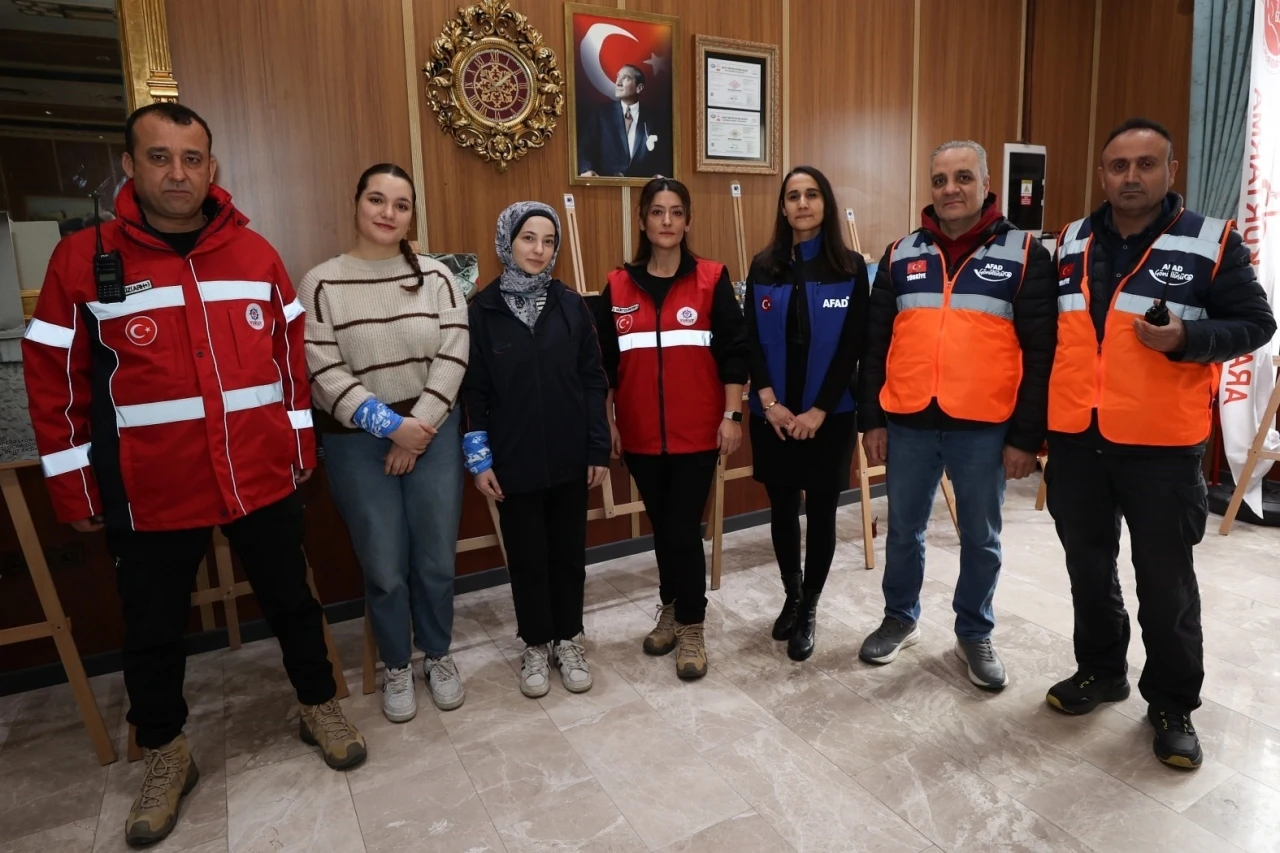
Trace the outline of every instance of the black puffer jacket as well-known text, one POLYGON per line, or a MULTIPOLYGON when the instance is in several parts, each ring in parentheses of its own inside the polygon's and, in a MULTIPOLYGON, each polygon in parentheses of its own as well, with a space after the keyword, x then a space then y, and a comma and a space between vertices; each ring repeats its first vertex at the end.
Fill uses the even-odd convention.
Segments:
MULTIPOLYGON (((1048 387, 1057 341, 1057 283, 1050 253, 1038 241, 1033 239, 1022 285, 1014 301, 1014 326, 1022 353, 1023 374, 1005 443, 1024 451, 1035 453, 1041 449, 1047 430, 1048 387)), ((890 246, 880 261, 870 299, 869 313, 868 346, 859 375, 858 390, 859 429, 864 432, 885 425, 887 419, 878 398, 886 380, 886 362, 897 312, 897 295, 890 276, 889 262, 890 246)), ((923 412, 906 416, 890 415, 898 424, 936 429, 970 428, 990 425, 952 418, 941 411, 935 398, 923 412)), ((1002 218, 987 228, 979 247, 992 237, 1015 229, 1007 219, 1002 218)), ((953 274, 970 255, 949 261, 948 274, 953 274)), ((919 229, 929 239, 933 238, 926 229, 919 229)), ((974 365, 975 370, 982 371, 982 365, 974 365)))
POLYGON ((532 330, 510 311, 495 281, 477 295, 469 308, 471 343, 469 363, 461 394, 465 409, 465 431, 487 431, 499 485, 506 494, 529 493, 580 479, 585 489, 588 465, 608 466, 611 439, 604 406, 609 384, 602 367, 593 318, 583 298, 556 279, 548 287, 547 300, 532 330))

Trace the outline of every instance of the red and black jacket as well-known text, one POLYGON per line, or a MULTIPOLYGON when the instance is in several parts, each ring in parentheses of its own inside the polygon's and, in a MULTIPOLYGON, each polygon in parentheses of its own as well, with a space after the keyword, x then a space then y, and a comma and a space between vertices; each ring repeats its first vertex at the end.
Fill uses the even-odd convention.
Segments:
POLYGON ((127 297, 122 303, 99 302, 92 269, 95 235, 89 228, 61 240, 51 257, 41 294, 22 346, 30 414, 48 488, 59 519, 68 522, 103 515, 109 527, 152 531, 195 528, 227 523, 290 495, 295 489, 294 470, 315 468, 315 451, 303 339, 303 310, 277 252, 247 222, 223 189, 211 186, 206 209, 210 220, 186 258, 146 227, 130 181, 116 197, 116 219, 101 226, 104 248, 122 253, 127 297))

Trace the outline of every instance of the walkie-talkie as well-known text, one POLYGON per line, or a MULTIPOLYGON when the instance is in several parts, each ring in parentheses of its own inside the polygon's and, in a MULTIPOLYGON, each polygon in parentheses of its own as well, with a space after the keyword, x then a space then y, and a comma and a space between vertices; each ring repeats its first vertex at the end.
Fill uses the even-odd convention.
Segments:
POLYGON ((104 251, 101 232, 101 222, 99 214, 98 195, 93 194, 96 241, 96 249, 93 261, 93 269, 98 301, 102 303, 120 303, 125 301, 123 262, 119 250, 115 249, 109 252, 104 251))
POLYGON ((1160 298, 1145 312, 1144 319, 1151 325, 1159 327, 1169 325, 1170 321, 1170 316, 1167 304, 1167 293, 1169 285, 1169 278, 1166 278, 1163 290, 1160 298))

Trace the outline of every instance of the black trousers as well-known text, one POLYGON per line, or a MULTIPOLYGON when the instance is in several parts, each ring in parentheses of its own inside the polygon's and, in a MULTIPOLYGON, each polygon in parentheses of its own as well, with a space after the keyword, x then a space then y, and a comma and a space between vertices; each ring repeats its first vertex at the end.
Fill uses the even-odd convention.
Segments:
POLYGON ((625 462, 637 486, 653 529, 655 553, 659 571, 661 601, 664 605, 675 602, 675 619, 684 625, 704 622, 706 605, 706 566, 701 533, 702 517, 714 476, 717 450, 699 453, 650 455, 625 454, 625 462))
POLYGON ((1066 554, 1074 608, 1074 650, 1081 671, 1113 676, 1125 674, 1130 628, 1117 573, 1121 517, 1128 525, 1137 584, 1138 619, 1148 657, 1138 687, 1149 704, 1176 712, 1189 712, 1199 706, 1204 673, 1200 597, 1193 564, 1193 547, 1203 539, 1208 512, 1200 455, 1124 455, 1099 452, 1068 440, 1051 440, 1047 470, 1047 504, 1066 554))
MULTIPOLYGON (((836 546, 836 520, 840 491, 834 488, 827 490, 805 490, 804 499, 807 527, 803 582, 804 591, 808 594, 821 593, 830 569, 836 546)), ((799 516, 802 489, 783 486, 765 486, 771 505, 771 537, 782 576, 801 575, 801 534, 799 516)))
MULTIPOLYGON (((183 697, 185 654, 182 639, 191 616, 190 598, 197 570, 210 542, 212 527, 185 530, 154 532, 108 529, 107 546, 116 560, 118 590, 123 606, 125 634, 122 656, 125 684, 130 704, 127 720, 135 726, 138 746, 156 748, 168 743, 182 731, 189 711, 183 697)), ((301 703, 316 706, 336 696, 336 687, 323 636, 321 608, 306 583, 306 562, 302 551, 303 511, 300 497, 296 494, 257 510, 222 528, 241 563, 268 624, 279 640, 287 673, 301 703)))
POLYGON ((557 640, 571 640, 583 631, 583 610, 585 575, 586 519, 588 495, 585 468, 582 479, 535 492, 507 496, 497 505, 507 557, 519 637, 528 645, 541 645, 557 640))

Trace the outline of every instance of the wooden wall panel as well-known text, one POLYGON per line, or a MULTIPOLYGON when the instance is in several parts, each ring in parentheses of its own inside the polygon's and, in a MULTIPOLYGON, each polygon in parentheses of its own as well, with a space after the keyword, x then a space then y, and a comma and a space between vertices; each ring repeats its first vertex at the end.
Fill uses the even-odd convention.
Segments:
POLYGON ((295 280, 314 265, 347 249, 354 241, 352 196, 359 175, 368 165, 387 160, 411 167, 400 4, 380 0, 271 0, 221 0, 215 3, 169 2, 166 6, 175 76, 180 82, 181 99, 211 123, 219 166, 218 182, 232 193, 235 203, 280 253, 295 280))
POLYGON ((1086 184, 1090 179, 1088 164, 1092 141, 1089 137, 1095 8, 1093 0, 1058 2, 1051 0, 1028 0, 1031 34, 1028 46, 1026 124, 1024 133, 1027 142, 1047 146, 1045 229, 1056 231, 1086 212, 1086 184))
POLYGON ((863 251, 878 260, 887 244, 901 236, 916 216, 909 211, 912 74, 913 3, 896 0, 862 0, 856 3, 790 3, 791 103, 791 164, 810 164, 822 170, 831 180, 840 205, 854 207, 863 251))
MULTIPOLYGON (((919 86, 917 148, 917 208, 930 204, 928 165, 930 152, 948 140, 971 139, 984 146, 988 153, 992 190, 1001 194, 1003 143, 1017 140, 1019 110, 1018 99, 1023 0, 921 0, 919 86)), ((910 41, 900 47, 910 53, 910 41)), ((919 211, 911 211, 913 226, 919 211)))
MULTIPOLYGON (((1094 150, 1096 167, 1103 143, 1112 129, 1129 118, 1139 116, 1160 122, 1169 129, 1174 140, 1175 158, 1183 163, 1173 189, 1185 193, 1185 170, 1189 132, 1189 111, 1194 0, 1126 0, 1122 3, 1105 2, 1102 26, 1094 150), (1141 45, 1134 46, 1134 34, 1140 34, 1141 45)), ((1095 207, 1103 200, 1096 177, 1092 182, 1091 203, 1095 207)))

